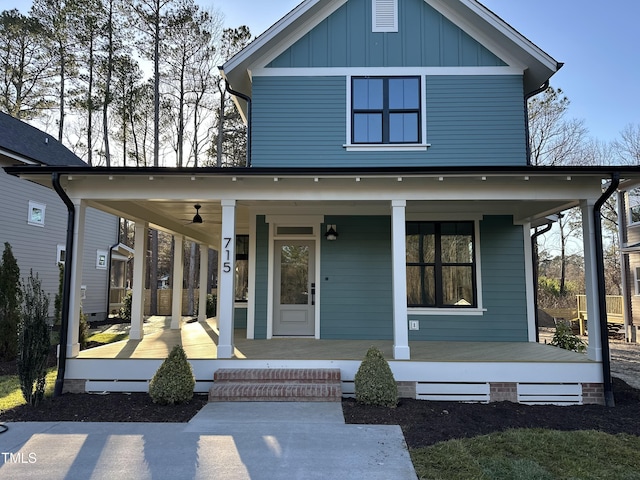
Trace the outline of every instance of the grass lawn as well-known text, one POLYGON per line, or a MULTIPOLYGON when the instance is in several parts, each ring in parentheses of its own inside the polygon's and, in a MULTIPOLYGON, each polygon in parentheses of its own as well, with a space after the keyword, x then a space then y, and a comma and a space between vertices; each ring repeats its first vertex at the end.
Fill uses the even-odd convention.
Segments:
MULTIPOLYGON (((0 376, 0 412, 14 408, 21 405, 26 404, 21 392, 19 380, 17 375, 7 375, 5 376, 0 376)), ((57 372, 57 367, 52 367, 47 370, 46 381, 45 396, 50 396, 53 394, 57 372)))
POLYGON ((96 342, 104 344, 107 344, 119 341, 129 339, 129 333, 96 333, 88 337, 87 342, 96 342))
POLYGON ((640 437, 623 434, 613 435, 595 431, 575 431, 571 432, 541 429, 516 429, 500 433, 459 440, 451 440, 428 447, 415 449, 410 452, 418 477, 422 479, 472 480, 531 479, 547 480, 560 479, 640 479, 640 437))

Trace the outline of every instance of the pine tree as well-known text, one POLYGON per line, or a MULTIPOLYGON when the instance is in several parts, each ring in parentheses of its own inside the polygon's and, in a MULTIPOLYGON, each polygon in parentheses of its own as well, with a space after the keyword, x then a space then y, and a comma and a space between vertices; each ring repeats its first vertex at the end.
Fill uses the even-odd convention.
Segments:
POLYGON ((5 246, 0 265, 0 357, 6 360, 11 360, 15 358, 17 354, 17 331, 20 315, 20 306, 22 298, 22 293, 20 289, 20 271, 9 243, 5 243, 5 246))

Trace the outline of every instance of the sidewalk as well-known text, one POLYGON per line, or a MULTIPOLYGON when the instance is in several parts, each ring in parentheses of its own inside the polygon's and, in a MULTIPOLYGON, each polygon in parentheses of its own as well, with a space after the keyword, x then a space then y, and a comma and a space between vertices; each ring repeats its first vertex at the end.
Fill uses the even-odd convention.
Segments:
POLYGON ((345 425, 340 403, 237 402, 207 404, 188 424, 162 423, 106 423, 56 422, 10 423, 8 432, 0 435, 0 478, 23 479, 103 479, 124 478, 147 479, 189 479, 193 478, 235 480, 318 479, 374 479, 415 480, 416 476, 400 428, 396 426, 345 425))

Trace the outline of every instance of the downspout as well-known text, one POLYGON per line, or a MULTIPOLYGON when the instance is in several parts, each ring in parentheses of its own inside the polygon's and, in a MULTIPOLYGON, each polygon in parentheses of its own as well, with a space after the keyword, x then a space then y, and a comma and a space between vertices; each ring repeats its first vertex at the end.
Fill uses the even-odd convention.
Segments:
POLYGON ((246 163, 246 167, 251 167, 251 155, 252 151, 251 146, 252 116, 252 102, 251 97, 237 91, 231 89, 229 82, 225 79, 226 91, 235 96, 239 97, 247 102, 247 140, 246 163))
POLYGON ((60 396, 63 391, 64 381, 66 366, 69 317, 70 305, 70 291, 73 255, 75 218, 75 207, 73 203, 67 195, 60 183, 60 178, 58 173, 52 173, 52 181, 53 187, 66 206, 68 211, 67 222, 67 233, 65 251, 65 261, 62 304, 61 309, 61 324, 59 349, 58 370, 54 390, 54 396, 60 396))
POLYGON ((531 237, 532 258, 533 268, 533 280, 534 284, 533 288, 534 300, 534 306, 535 310, 534 314, 536 338, 536 342, 539 342, 539 330, 538 297, 538 279, 539 271, 537 245, 537 237, 551 230, 554 222, 549 219, 547 224, 542 230, 536 230, 534 234, 531 237))
POLYGON ((548 79, 541 87, 525 95, 524 102, 525 121, 526 151, 527 166, 531 166, 531 153, 530 140, 529 121, 529 117, 528 100, 533 97, 543 92, 548 88, 550 84, 548 79))
POLYGON ((620 182, 620 176, 618 172, 614 172, 611 177, 611 182, 608 188, 594 204, 594 213, 596 268, 598 288, 599 318, 599 324, 601 340, 602 354, 603 376, 604 398, 606 406, 611 407, 615 406, 612 388, 610 361, 610 354, 608 336, 605 281, 604 262, 602 235, 601 208, 607 200, 611 197, 618 187, 620 182))

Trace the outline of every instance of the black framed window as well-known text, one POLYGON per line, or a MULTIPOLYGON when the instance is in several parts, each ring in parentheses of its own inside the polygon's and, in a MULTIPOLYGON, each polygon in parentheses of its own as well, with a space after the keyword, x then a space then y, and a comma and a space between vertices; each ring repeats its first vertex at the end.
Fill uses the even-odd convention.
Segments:
POLYGON ((420 143, 421 139, 421 114, 420 110, 421 102, 421 92, 420 77, 353 77, 352 82, 352 144, 387 144, 420 143))
POLYGON ((236 235, 236 251, 235 274, 235 300, 239 302, 246 302, 248 294, 248 277, 249 239, 249 235, 236 235))
POLYGON ((475 254, 474 223, 470 221, 460 222, 407 222, 406 229, 407 306, 412 307, 439 307, 468 308, 477 306, 477 298, 475 272, 475 254))

